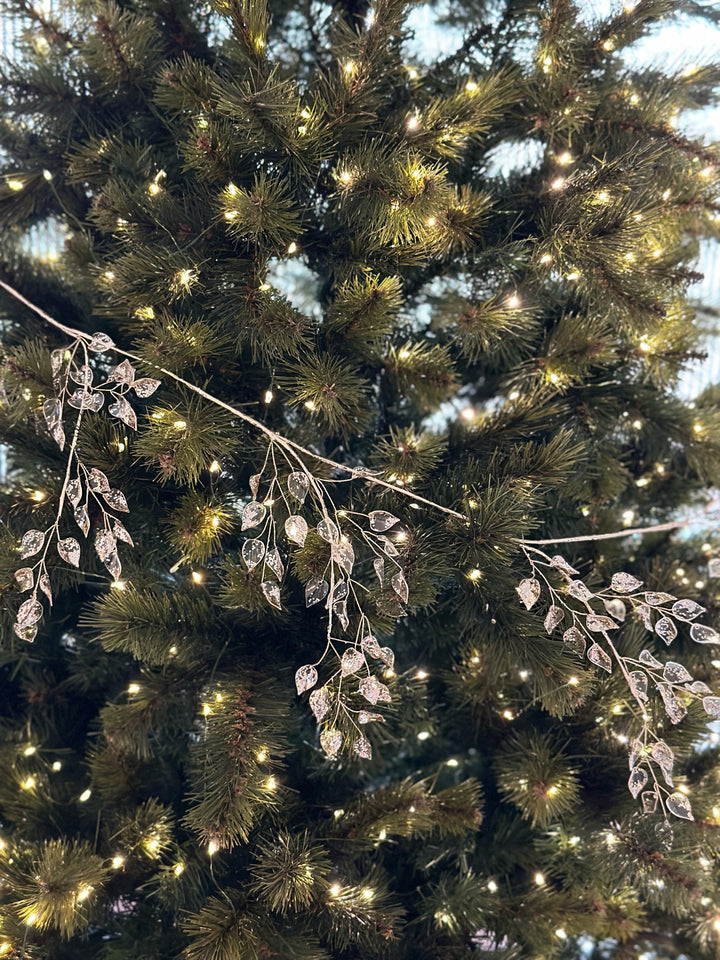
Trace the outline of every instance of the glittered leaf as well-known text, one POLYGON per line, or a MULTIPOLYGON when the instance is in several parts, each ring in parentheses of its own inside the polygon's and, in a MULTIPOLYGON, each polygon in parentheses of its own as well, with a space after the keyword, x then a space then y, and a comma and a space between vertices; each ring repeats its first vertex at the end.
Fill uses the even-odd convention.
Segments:
POLYGON ((603 601, 606 611, 615 619, 621 622, 625 620, 627 611, 625 603, 618 598, 604 599, 603 601))
POLYGON ((586 619, 586 625, 588 630, 595 632, 605 632, 605 631, 618 629, 617 623, 615 621, 608 617, 597 615, 588 615, 586 619))
POLYGON ((377 535, 377 541, 382 547, 386 555, 393 558, 398 557, 400 552, 392 541, 388 537, 381 535, 377 535))
POLYGON ((678 619, 685 621, 689 621, 693 620, 698 616, 706 612, 706 608, 702 607, 701 605, 690 599, 682 599, 673 604, 672 611, 673 615, 678 619))
POLYGON ((648 696, 647 692, 648 686, 648 677, 643 671, 634 671, 629 674, 629 683, 631 691, 636 698, 643 701, 648 701, 648 696))
POLYGON ((610 586, 615 592, 622 593, 631 593, 639 589, 644 583, 632 575, 624 572, 620 572, 613 575, 610 586))
POLYGON ((20 557, 23 559, 35 555, 43 547, 45 539, 44 532, 34 529, 26 532, 23 536, 21 542, 20 557))
POLYGON ((59 423, 62 417, 62 405, 59 399, 55 398, 50 398, 43 403, 43 413, 48 429, 50 429, 58 423, 59 423))
POLYGON ((59 540, 57 544, 57 550, 60 557, 67 562, 75 567, 79 567, 81 551, 79 542, 75 538, 69 537, 64 539, 59 540))
POLYGON ((645 665, 657 669, 662 669, 663 664, 658 660, 647 650, 642 650, 638 657, 638 660, 645 665))
POLYGON ((694 820, 690 802, 688 798, 682 793, 678 791, 667 797, 665 802, 668 811, 679 818, 690 820, 694 820))
POLYGON ((670 603, 676 600, 677 598, 667 593, 659 592, 646 592, 645 597, 645 602, 651 606, 655 607, 670 603))
POLYGON ((586 645, 586 639, 577 627, 572 627, 563 632, 563 640, 564 644, 569 651, 581 657, 584 656, 586 645))
POLYGON ((587 657, 589 661, 610 673, 612 669, 612 660, 605 650, 596 643, 594 643, 587 652, 587 657))
POLYGON ((652 632, 654 628, 653 627, 652 608, 644 603, 640 603, 633 611, 641 618, 646 629, 652 632))
POLYGON ((341 600, 347 597, 348 593, 348 586, 345 580, 341 579, 336 584, 333 590, 332 598, 333 602, 341 600))
POLYGON ((304 545, 308 531, 308 526, 304 518, 298 515, 292 515, 287 518, 284 525, 285 532, 288 539, 302 547, 304 545))
POLYGON ((13 628, 16 635, 27 642, 32 642, 35 638, 37 634, 37 626, 34 624, 30 624, 22 625, 18 623, 15 623, 13 628))
POLYGON ((650 814, 654 813, 656 811, 658 802, 658 795, 653 791, 645 791, 642 796, 643 813, 650 814))
POLYGON ((540 597, 541 589, 539 581, 535 577, 522 580, 516 589, 516 591, 527 610, 531 609, 540 597))
POLYGON ((582 580, 572 580, 567 587, 567 593, 574 598, 583 601, 590 600, 593 596, 592 592, 587 587, 582 580))
POLYGON ((296 499, 302 503, 305 499, 309 490, 309 478, 307 474, 303 472, 293 472, 288 477, 287 484, 289 493, 296 499))
POLYGON ((121 398, 107 408, 110 415, 120 420, 132 429, 137 430, 137 418, 135 412, 129 402, 125 398, 121 398))
POLYGON ((551 634, 555 628, 564 618, 564 612, 562 608, 554 605, 549 608, 549 609, 544 622, 544 626, 548 634, 551 634))
POLYGON ((158 388, 161 384, 161 381, 150 378, 141 378, 133 383, 133 388, 138 398, 146 399, 151 396, 158 388))
POLYGON ((710 716, 716 719, 720 719, 720 697, 712 696, 705 696, 702 701, 705 712, 710 716))
POLYGON ((24 626, 38 622, 43 617, 43 607, 37 600, 32 597, 22 603, 18 609, 16 618, 19 625, 24 626))
POLYGON ((120 577, 122 569, 121 562, 117 551, 114 551, 103 561, 106 568, 114 580, 118 580, 120 577))
POLYGON ((253 500, 246 505, 243 511, 242 517, 241 528, 243 530, 256 526, 262 522, 267 513, 267 509, 265 505, 253 500))
POLYGON ((361 643, 362 648, 366 651, 373 657, 377 659, 381 659, 381 648, 376 638, 370 635, 369 635, 362 638, 361 643))
POLYGON ((34 576, 32 568, 24 567, 15 571, 14 576, 19 590, 22 592, 32 589, 34 585, 34 576))
POLYGON ((275 574, 280 581, 284 575, 285 569, 278 549, 276 547, 267 552, 265 559, 265 562, 275 574))
POLYGON ((73 506, 76 506, 80 501, 82 497, 82 485, 80 480, 76 478, 69 482, 67 488, 67 495, 68 499, 73 506))
POLYGON ((250 571, 261 562, 265 553, 265 545, 262 540, 256 539, 249 539, 243 543, 242 550, 242 557, 250 571))
POLYGON ((349 575, 351 574, 355 560, 354 550, 349 542, 342 541, 334 546, 333 544, 332 553, 333 558, 338 565, 349 575))
POLYGON ((677 628, 673 620, 668 617, 661 617, 656 623, 654 628, 657 635, 661 637, 666 644, 670 644, 677 636, 677 628))
POLYGON ((90 518, 87 510, 84 505, 78 505, 75 509, 73 513, 75 521, 85 536, 88 535, 90 528, 90 518))
POLYGON ((109 375, 109 379, 120 384, 131 384, 135 378, 135 369, 126 358, 119 364, 113 368, 109 375))
POLYGON ((385 722, 385 718, 380 714, 368 711, 360 710, 357 715, 357 719, 360 724, 366 724, 372 722, 385 722))
POLYGON ((50 434, 62 452, 64 448, 66 437, 62 423, 55 423, 49 430, 50 434))
POLYGON ((385 532, 399 522, 399 518, 385 511, 371 511, 368 515, 371 530, 381 533, 385 532))
POLYGON ((684 683, 692 681, 692 676, 686 668, 682 664, 672 661, 668 661, 665 665, 663 672, 663 677, 667 682, 674 683, 684 683))
POLYGON ((256 474, 251 476, 249 480, 249 484, 253 498, 256 498, 261 478, 261 474, 256 474))
POLYGON ((347 648, 344 652, 341 659, 341 673, 343 677, 349 676, 355 673, 364 666, 366 662, 363 654, 358 648, 347 648))
POLYGON ((685 689, 687 689, 693 692, 703 694, 710 694, 711 690, 709 686, 702 681, 693 681, 692 683, 688 683, 684 684, 685 689))
POLYGON ((42 573, 39 578, 38 583, 40 589, 47 598, 51 607, 53 604, 53 597, 50 579, 47 573, 42 573))
POLYGON ((261 584, 261 586, 263 593, 270 604, 278 609, 282 609, 281 605, 280 590, 278 584, 272 581, 266 581, 261 584))
POLYGON ((326 687, 321 688, 310 693, 309 702, 310 708, 318 722, 324 718, 330 709, 331 704, 330 693, 326 687))
POLYGON ((82 386, 91 386, 93 382, 94 377, 92 368, 87 363, 79 366, 75 365, 70 368, 70 377, 74 382, 79 384, 82 386))
POLYGON ((635 738, 631 743, 628 758, 630 770, 632 770, 635 766, 640 757, 644 754, 645 750, 644 746, 641 740, 635 738))
POLYGON ((341 732, 335 729, 326 729, 321 732, 320 737, 320 745, 329 759, 335 759, 342 745, 342 736, 341 732))
POLYGON ((634 799, 637 798, 638 795, 648 782, 648 772, 642 767, 636 767, 631 773, 628 782, 628 787, 634 799))
POLYGON ((394 668, 395 655, 391 648, 387 647, 382 647, 380 650, 380 658, 386 666, 390 669, 394 668))
POLYGON ((61 369, 65 361, 65 350, 61 349, 56 349, 51 352, 50 358, 51 362, 51 367, 53 375, 57 375, 61 369))
POLYGON ((405 603, 408 601, 409 593, 408 585, 402 572, 398 571, 391 579, 391 585, 401 602, 405 603))
POLYGON ((358 737, 353 744, 353 749, 356 754, 362 758, 369 759, 372 757, 372 748, 370 742, 364 737, 358 737))
POLYGON ((131 546, 135 546, 129 533, 122 523, 117 519, 113 518, 113 535, 119 540, 129 544, 131 546))
POLYGON ((329 591, 329 583, 322 578, 313 577, 305 584, 305 592, 306 606, 309 607, 325 599, 329 591))
POLYGON ((107 476, 100 470, 94 467, 90 472, 88 480, 88 485, 92 491, 102 494, 109 492, 111 488, 107 476))
POLYGON ((97 332, 92 335, 90 342, 88 344, 88 349, 93 352, 103 353, 115 346, 114 341, 106 334, 101 332, 97 332))
POLYGON ((658 683, 657 688, 663 701, 666 713, 673 724, 681 722, 687 714, 687 709, 684 703, 677 698, 674 694, 672 688, 665 683, 658 683))
POLYGON ((83 411, 88 410, 92 412, 98 412, 102 407, 104 403, 104 394, 98 392, 92 393, 86 388, 80 388, 68 397, 67 401, 70 406, 83 411))
POLYGON ((554 555, 550 560, 550 565, 562 573, 569 578, 579 575, 579 572, 560 555, 554 555))
POLYGON ((129 508, 124 494, 119 490, 115 489, 111 489, 110 491, 102 494, 103 498, 108 506, 112 509, 122 512, 129 512, 129 508))
POLYGON ((96 532, 95 545, 95 549, 100 560, 104 563, 109 556, 116 550, 116 541, 114 535, 109 531, 104 530, 96 532))
POLYGON ((322 519, 318 524, 316 529, 319 536, 324 540, 332 544, 337 544, 340 540, 340 533, 336 524, 332 520, 326 519, 322 519))
POLYGON ((668 786, 673 786, 672 774, 674 763, 674 754, 670 747, 662 740, 660 740, 653 744, 651 751, 651 755, 653 759, 658 765, 668 786))
POLYGON ((383 585, 384 579, 384 562, 381 558, 377 558, 373 560, 373 568, 381 586, 383 585))
POLYGON ((349 625, 349 618, 347 610, 347 604, 345 600, 341 600, 333 603, 333 612, 340 622, 344 630, 347 630, 349 625))
POLYGON ((358 688, 358 692, 367 700, 374 705, 379 701, 381 689, 384 685, 379 682, 374 676, 369 676, 360 681, 358 688))
POLYGON ((295 680, 298 696, 315 686, 318 680, 318 673, 316 668, 312 665, 304 665, 297 670, 295 676, 295 680))
POLYGON ((712 627, 702 624, 694 623, 690 629, 690 636, 695 642, 705 644, 716 644, 720 643, 720 635, 712 627))
POLYGON ((668 850, 672 847, 674 840, 674 832, 668 821, 664 821, 656 825, 655 830, 655 834, 658 842, 664 849, 668 850))

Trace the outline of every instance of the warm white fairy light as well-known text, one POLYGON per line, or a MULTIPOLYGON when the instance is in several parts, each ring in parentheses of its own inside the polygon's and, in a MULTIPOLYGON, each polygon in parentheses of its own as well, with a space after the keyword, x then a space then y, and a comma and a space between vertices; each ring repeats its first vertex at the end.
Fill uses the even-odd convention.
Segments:
POLYGON ((134 695, 140 692, 140 685, 136 683, 130 683, 127 689, 128 694, 134 695))
POLYGON ((429 676, 428 672, 423 669, 421 669, 417 671, 416 675, 416 679, 420 680, 424 680, 425 679, 429 676))
POLYGON ((475 80, 469 79, 465 85, 465 92, 472 94, 478 91, 478 84, 475 80))
POLYGON ((339 883, 334 883, 329 887, 329 892, 332 897, 338 897, 341 893, 342 889, 339 883))
POLYGON ((23 752, 26 757, 32 756, 36 753, 37 749, 34 745, 28 745, 23 752))
POLYGON ((566 179, 562 177, 558 177, 550 184, 551 190, 559 191, 563 189, 566 185, 566 179))
POLYGON ((51 769, 55 772, 59 772, 62 768, 62 763, 59 761, 54 761, 51 769))
POLYGON ((18 192, 24 189, 24 182, 16 179, 9 179, 7 183, 8 188, 14 192, 18 192))
POLYGON ((125 863, 125 858, 121 855, 116 855, 112 860, 112 867, 115 869, 120 869, 125 863))
POLYGON ((80 802, 87 802, 90 798, 93 792, 88 788, 82 792, 78 798, 80 802))
POLYGON ((497 892, 498 888, 497 884, 494 880, 490 880, 487 885, 487 889, 491 892, 493 893, 497 892))
POLYGON ((534 876, 534 881, 536 885, 541 886, 545 884, 545 879, 544 875, 540 872, 536 872, 534 876))
POLYGON ((507 306, 512 309, 518 309, 521 305, 521 301, 517 294, 513 294, 508 298, 507 302, 507 306))
POLYGON ((36 785, 36 781, 34 777, 28 776, 22 783, 21 785, 23 789, 28 790, 33 789, 36 785))
POLYGON ((566 931, 562 928, 557 928, 555 931, 555 936, 559 939, 563 940, 567 939, 567 935, 566 931))
POLYGON ((267 389, 264 393, 263 399, 266 404, 271 403, 274 395, 272 389, 267 389))
POLYGON ((425 730, 418 732, 417 737, 418 740, 423 741, 429 739, 431 735, 430 731, 425 730))
POLYGON ((363 899, 369 901, 373 899, 375 895, 375 891, 372 888, 366 887, 361 891, 363 899))
POLYGON ((181 876, 185 869, 185 865, 183 863, 177 862, 173 868, 173 872, 176 877, 181 876))
POLYGON ((539 258, 539 262, 542 264, 547 264, 551 262, 552 258, 550 254, 544 254, 539 258))
POLYGON ((217 843, 214 841, 209 841, 207 848, 207 854, 211 857, 219 850, 217 843))
POLYGON ((271 791, 277 790, 277 781, 275 777, 272 776, 267 779, 266 784, 266 788, 271 791))
POLYGON ((565 151, 557 157, 557 162, 562 165, 567 165, 573 162, 573 156, 569 151, 565 151))

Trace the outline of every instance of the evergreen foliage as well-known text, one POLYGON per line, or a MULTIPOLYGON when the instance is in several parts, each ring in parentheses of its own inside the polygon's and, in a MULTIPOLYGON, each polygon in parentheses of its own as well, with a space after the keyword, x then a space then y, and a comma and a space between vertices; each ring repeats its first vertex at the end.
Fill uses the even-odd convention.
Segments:
MULTIPOLYGON (((108 335, 159 390, 133 400, 138 426, 104 408, 79 423, 77 457, 127 498, 121 577, 85 546, 78 566, 46 554, 54 596, 32 644, 15 634, 22 535, 52 527, 67 495, 66 457, 45 429, 55 370, 50 352, 68 348, 68 338, 3 289, 0 436, 8 463, 0 494, 0 546, 2 741, 0 745, 0 956, 21 960, 315 960, 661 958, 720 956, 720 749, 696 690, 681 690, 677 724, 658 684, 640 711, 619 666, 607 673, 547 629, 548 594, 528 610, 515 589, 531 575, 522 539, 580 538, 556 547, 595 593, 619 571, 705 607, 708 628, 720 613, 720 542, 706 507, 720 470, 720 390, 711 387, 688 403, 678 393, 679 378, 702 356, 702 325, 713 312, 691 301, 699 245, 720 235, 719 150, 682 132, 683 112, 719 103, 719 65, 635 67, 622 55, 661 23, 690 14, 701 31, 718 11, 682 0, 640 0, 597 20, 568 0, 470 0, 442 14, 466 36, 454 54, 423 65, 410 62, 407 0, 300 0, 73 0, 54 14, 31 0, 3 0, 4 15, 19 28, 18 54, 0 68, 0 279, 65 326, 108 335), (292 684, 297 667, 316 663, 327 643, 325 604, 306 606, 305 587, 332 565, 332 539, 285 492, 298 466, 268 431, 299 445, 343 518, 387 510, 401 522, 387 534, 379 568, 359 559, 354 575, 369 630, 395 653, 378 656, 389 702, 369 707, 347 680, 322 676, 330 693, 364 712, 362 757, 345 748, 329 760, 330 718, 317 723, 292 684), (646 812, 627 791, 628 747, 644 728, 644 712, 675 752, 674 789, 690 798, 695 820, 646 812), (256 530, 245 520, 264 469, 278 479, 257 498, 273 501, 279 532, 290 516, 305 515, 313 528, 302 541, 278 534, 277 558, 246 562, 256 530), (56 260, 31 255, 28 237, 51 221, 64 237, 56 260), (591 536, 671 523, 689 514, 700 518, 687 527, 593 541, 591 536)), ((670 650, 634 610, 611 636, 624 657, 680 661, 711 698, 720 695, 714 646, 693 643, 685 624, 670 650)), ((96 505, 85 520, 63 513, 58 536, 101 531, 106 515, 96 505)), ((95 382, 111 382, 118 356, 88 353, 95 382)), ((348 712, 333 720, 348 745, 354 735, 348 712)))

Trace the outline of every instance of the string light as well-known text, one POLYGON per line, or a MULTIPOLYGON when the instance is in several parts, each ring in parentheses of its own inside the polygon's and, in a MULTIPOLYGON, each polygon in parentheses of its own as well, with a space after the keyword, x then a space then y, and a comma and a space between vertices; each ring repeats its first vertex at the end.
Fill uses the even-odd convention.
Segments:
POLYGON ((536 885, 541 886, 545 884, 545 879, 544 875, 540 872, 536 872, 534 876, 534 881, 536 885))
POLYGON ((550 185, 551 189, 557 191, 563 190, 566 184, 566 179, 562 177, 557 177, 550 185))
POLYGON ((459 761, 455 758, 451 758, 446 761, 446 765, 450 767, 456 767, 459 765, 459 761))
POLYGON ((77 896, 77 900, 81 902, 88 898, 91 893, 93 888, 90 886, 85 886, 79 890, 77 896))
POLYGON ((267 389, 264 394, 263 398, 265 403, 268 404, 273 400, 273 392, 271 389, 267 389))
POLYGON ((116 855, 112 860, 112 867, 115 869, 120 869, 125 863, 125 858, 120 855, 116 855))
POLYGON ((221 465, 217 460, 213 460, 209 467, 209 473, 219 473, 221 470, 221 465))
POLYGON ((173 869, 173 874, 177 877, 181 876, 185 869, 184 864, 180 863, 176 863, 173 869))
POLYGON ((23 789, 28 790, 32 789, 36 786, 36 781, 34 777, 28 776, 22 783, 21 785, 23 789))
POLYGON ((515 294, 508 298, 507 302, 507 306, 512 309, 517 309, 521 304, 520 298, 515 294))
POLYGON ((421 669, 417 671, 416 675, 416 679, 421 680, 422 680, 426 679, 429 675, 426 670, 421 669))
POLYGON ((277 787, 277 782, 275 777, 272 776, 267 779, 266 784, 266 788, 271 791, 274 791, 277 787))
POLYGON ((418 116, 415 114, 411 114, 406 121, 406 126, 409 131, 416 130, 420 123, 418 116))
POLYGON ((364 887, 362 891, 362 895, 363 899, 369 901, 373 899, 375 894, 374 890, 368 887, 364 887))
POLYGON ((37 748, 32 745, 27 746, 23 752, 24 752, 24 756, 28 757, 31 756, 36 753, 37 748))
POLYGON ((573 158, 569 151, 565 151, 557 157, 557 162, 562 165, 567 165, 573 162, 573 158))
POLYGON ((341 893, 341 887, 338 883, 334 883, 329 889, 329 892, 332 897, 338 897, 341 893))
POLYGON ((24 921, 27 926, 31 926, 35 924, 38 918, 37 912, 31 912, 24 921))
POLYGON ((467 406, 460 411, 460 417, 469 422, 475 419, 476 413, 475 409, 471 406, 467 406))
POLYGON ((78 798, 80 802, 85 802, 91 798, 92 792, 88 787, 86 790, 82 792, 78 798))
POLYGON ((128 694, 138 694, 140 691, 140 685, 136 683, 131 683, 127 690, 128 694))
POLYGON ((209 704, 205 703, 204 705, 203 703, 203 711, 202 711, 204 716, 209 716, 211 712, 211 708, 209 704))
POLYGON ((417 740, 424 741, 430 738, 431 734, 428 730, 424 730, 417 733, 417 740))
POLYGON ((542 264, 547 264, 551 262, 552 258, 550 254, 545 254, 540 257, 539 262, 542 264))
POLYGON ((555 936, 559 939, 564 940, 567 938, 567 934, 565 930, 563 928, 559 928, 555 930, 555 936))
POLYGON ((476 93, 478 89, 478 85, 476 81, 470 78, 465 85, 465 91, 470 94, 476 93))
POLYGON ((207 848, 207 854, 211 857, 217 852, 219 848, 215 841, 209 841, 207 848))
POLYGON ((493 893, 497 892, 498 888, 497 884, 494 880, 490 880, 487 885, 487 889, 491 892, 493 893))
POLYGON ((260 749, 256 754, 256 759, 260 762, 265 762, 267 759, 267 753, 264 749, 260 749))
POLYGON ((113 580, 111 583, 111 588, 123 592, 126 588, 126 581, 120 580, 113 580))
POLYGON ((7 181, 7 185, 9 189, 15 192, 21 191, 24 187, 24 182, 16 179, 12 179, 7 181))

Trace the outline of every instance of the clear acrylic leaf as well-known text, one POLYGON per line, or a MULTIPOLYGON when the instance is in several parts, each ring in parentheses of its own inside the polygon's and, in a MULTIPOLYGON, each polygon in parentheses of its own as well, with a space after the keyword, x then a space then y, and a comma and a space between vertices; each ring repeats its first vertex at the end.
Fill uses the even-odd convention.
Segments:
POLYGON ((256 474, 251 476, 249 480, 249 485, 253 498, 256 498, 261 478, 261 474, 256 474))
POLYGON ((577 570, 567 561, 560 555, 554 555, 550 560, 550 565, 554 568, 558 570, 569 578, 580 575, 578 570, 577 570))
POLYGON ((579 629, 573 626, 563 633, 563 640, 564 644, 569 651, 581 657, 584 656, 586 647, 586 639, 579 629))
POLYGON ((318 722, 324 718, 330 709, 331 703, 330 693, 326 687, 321 688, 310 693, 309 702, 310 708, 318 722))
POLYGON ((88 535, 90 528, 90 518, 87 510, 84 505, 78 505, 75 509, 73 513, 75 521, 85 536, 88 535))
POLYGON ((629 684, 631 691, 636 698, 644 701, 648 701, 648 677, 643 671, 634 671, 629 674, 629 684))
POLYGON ((57 550, 60 557, 67 562, 75 567, 79 567, 81 551, 79 542, 74 537, 68 537, 58 541, 57 546, 57 550))
POLYGON ((67 488, 67 496, 72 505, 75 506, 79 503, 82 497, 82 485, 80 480, 77 478, 69 481, 67 488))
POLYGON ((394 668, 395 655, 392 649, 388 647, 382 647, 380 650, 380 658, 386 666, 390 669, 394 668))
POLYGON ((385 554, 389 557, 394 558, 399 556, 400 552, 392 541, 387 537, 382 535, 378 535, 377 540, 383 548, 385 554))
POLYGON ((656 623, 654 628, 657 635, 661 637, 668 646, 677 636, 677 628, 673 620, 668 617, 661 617, 656 623))
POLYGON ((672 847, 674 839, 674 832, 668 821, 664 821, 656 825, 655 830, 655 834, 658 842, 664 849, 668 850, 672 847))
POLYGON ((593 594, 581 580, 574 580, 569 583, 567 590, 568 594, 574 598, 584 602, 592 598, 593 594))
POLYGON ((298 515, 292 515, 287 518, 284 525, 285 532, 288 539, 302 547, 304 545, 308 531, 308 526, 304 518, 298 515))
POLYGON ((355 753, 362 758, 367 759, 371 759, 372 755, 372 748, 370 742, 364 737, 358 737, 353 744, 353 749, 355 753))
POLYGON ((594 664, 600 667, 604 670, 610 673, 612 669, 612 661, 609 655, 596 643, 594 643, 587 652, 587 659, 594 664))
POLYGON ((693 620, 698 616, 706 612, 706 608, 702 607, 701 605, 690 599, 677 600, 673 605, 672 610, 673 615, 678 619, 685 621, 689 621, 693 620))
POLYGON ((49 429, 50 434, 58 446, 61 451, 63 451, 66 439, 65 432, 62 423, 57 423, 49 429))
POLYGON ((297 669, 295 676, 295 682, 298 696, 315 686, 318 680, 318 672, 314 665, 304 665, 297 669))
POLYGON ((65 361, 65 349, 56 349, 52 351, 50 356, 52 373, 55 377, 59 373, 65 361))
POLYGON ((108 407, 108 411, 111 416, 115 417, 128 426, 133 430, 137 430, 137 418, 135 412, 129 402, 123 397, 108 407))
POLYGON ((663 677, 667 682, 674 683, 684 683, 692 681, 692 676, 686 668, 682 664, 672 661, 668 661, 665 665, 663 672, 663 677))
POLYGON ((261 585, 262 590, 268 602, 277 609, 282 609, 281 604, 280 590, 278 584, 272 581, 264 581, 261 585))
POLYGON ((675 816, 679 818, 690 820, 694 820, 691 805, 689 800, 683 793, 678 791, 667 797, 665 802, 667 810, 675 816))
POLYGON ((551 634, 555 628, 564 618, 564 612, 562 608, 554 605, 549 608, 549 609, 544 622, 544 626, 548 634, 551 634))
POLYGON ((385 722, 385 718, 380 714, 363 710, 360 710, 357 715, 358 722, 362 725, 372 722, 385 722))
POLYGON ((34 585, 34 574, 32 568, 24 567, 15 571, 14 576, 18 588, 21 593, 31 589, 34 585))
POLYGON ((685 688, 693 692, 701 694, 710 694, 711 692, 710 688, 707 684, 702 681, 694 681, 691 683, 685 683, 685 688))
POLYGON ((672 775, 675 757, 673 751, 662 739, 653 744, 651 751, 651 756, 661 769, 664 778, 668 786, 673 786, 672 775))
POLYGON ((636 767, 631 773, 628 782, 628 787, 634 799, 637 798, 638 795, 648 782, 648 772, 642 767, 636 767))
POLYGON ((611 618, 599 615, 587 615, 586 622, 587 629, 593 632, 605 632, 609 630, 614 630, 618 629, 617 623, 613 620, 611 618))
POLYGON ((687 714, 687 709, 684 703, 675 696, 671 687, 664 683, 659 683, 657 687, 663 701, 666 713, 673 724, 677 724, 681 722, 687 714))
POLYGON ((327 519, 323 519, 318 524, 316 529, 319 536, 328 543, 337 544, 340 540, 340 533, 336 524, 331 520, 327 519))
POLYGON ((92 385, 94 377, 92 368, 86 364, 74 365, 70 368, 70 378, 76 383, 88 387, 92 385))
POLYGON ((703 624, 693 623, 690 629, 690 636, 695 642, 705 644, 716 644, 720 643, 720 635, 711 627, 703 624))
POLYGON ((646 592, 645 597, 645 602, 654 607, 660 606, 675 601, 676 597, 664 592, 646 592))
POLYGON ((631 743, 628 756, 629 766, 631 770, 633 769, 640 757, 644 754, 645 750, 644 746, 641 740, 635 738, 631 743))
POLYGON ((261 562, 265 554, 265 545, 263 541, 258 539, 249 539, 244 542, 241 553, 244 561, 250 571, 261 562))
POLYGON ((645 791, 642 796, 643 813, 647 814, 651 814, 655 812, 657 808, 658 798, 657 794, 653 791, 645 791))
POLYGON ((48 429, 50 429, 62 420, 62 405, 59 399, 55 398, 48 398, 43 404, 43 413, 48 429))
POLYGON ((265 562, 275 574, 279 580, 282 580, 285 570, 283 562, 278 549, 275 547, 266 553, 265 562))
POLYGON ((333 607, 333 612, 340 622, 344 630, 347 630, 349 625, 349 617, 347 611, 347 604, 345 600, 334 602, 333 607))
POLYGON ((342 745, 342 736, 341 732, 335 729, 326 729, 321 732, 320 737, 320 744, 328 759, 335 759, 342 745))
POLYGON ((350 676, 366 665, 365 657, 359 649, 352 647, 345 650, 341 659, 341 674, 343 677, 350 676))
POLYGON ((657 669, 662 669, 663 664, 653 656, 649 650, 642 650, 638 657, 638 660, 645 665, 657 669))
POLYGON ((122 512, 129 512, 129 508, 124 494, 119 489, 111 489, 110 491, 103 494, 103 498, 108 506, 112 509, 122 512))
POLYGON ((104 561, 104 565, 114 580, 118 580, 121 576, 122 568, 121 562, 117 551, 113 551, 104 561))
POLYGON ((241 528, 243 530, 257 526, 263 521, 267 513, 267 509, 265 505, 257 501, 253 500, 247 504, 243 510, 241 528))
POLYGON ((358 689, 359 693, 374 706, 380 700, 380 696, 384 685, 378 681, 376 677, 371 676, 362 679, 359 684, 358 689))
POLYGON ((613 575, 610 586, 615 592, 622 593, 632 593, 640 588, 643 584, 643 582, 627 572, 620 572, 613 575))
POLYGON ((720 719, 720 697, 712 696, 705 696, 702 701, 704 710, 707 714, 715 719, 720 719))
POLYGON ((652 632, 653 630, 652 608, 645 603, 641 603, 635 608, 634 612, 640 616, 646 629, 652 632))
POLYGON ((381 558, 377 558, 373 560, 373 567, 381 587, 384 582, 384 562, 381 558))
POLYGON ((525 606, 528 610, 532 608, 539 598, 541 591, 541 586, 538 580, 534 577, 524 579, 520 582, 516 589, 518 595, 525 606))
POLYGON ((720 558, 711 558, 708 562, 708 578, 716 578, 720 577, 720 558))
POLYGON ((288 476, 287 484, 289 493, 296 499, 302 503, 305 499, 309 490, 309 478, 307 474, 303 472, 293 472, 288 476))
POLYGON ((45 537, 45 533, 39 530, 31 529, 24 534, 21 541, 20 556, 23 559, 37 554, 44 545, 45 537))
POLYGON ((38 583, 40 589, 48 599, 50 607, 53 605, 53 597, 50 579, 47 573, 42 573, 39 578, 38 583))
POLYGON ((369 635, 362 638, 361 643, 362 648, 373 657, 380 660, 382 656, 380 646, 377 640, 374 636, 369 635))
POLYGON ((333 558, 338 565, 349 575, 351 574, 355 560, 355 556, 354 551, 350 543, 346 541, 342 541, 334 546, 333 544, 332 553, 333 558))
POLYGON ((109 530, 102 530, 96 532, 95 543, 95 550, 100 560, 104 563, 111 554, 116 551, 116 541, 114 536, 109 530))
POLYGON ((391 586, 403 604, 408 601, 409 593, 408 585, 402 572, 398 571, 391 579, 391 586))
POLYGON ((86 388, 80 388, 68 397, 67 401, 70 406, 76 409, 85 411, 98 412, 102 407, 104 403, 104 396, 101 392, 92 393, 86 388))
POLYGON ((306 606, 309 607, 325 599, 329 591, 329 583, 324 579, 313 577, 306 583, 305 590, 305 594, 306 606))
POLYGON ((110 372, 109 379, 120 384, 132 384, 135 379, 135 369, 126 358, 119 364, 114 367, 110 372))
POLYGON ((133 387, 135 393, 138 398, 145 399, 153 395, 161 384, 161 381, 150 378, 142 378, 135 381, 133 387))
POLYGON ((24 626, 36 623, 43 617, 43 607, 33 596, 22 603, 18 609, 16 618, 19 625, 24 626))
POLYGON ((107 476, 100 470, 94 467, 90 472, 88 480, 88 484, 91 490, 97 493, 103 494, 109 492, 111 488, 107 476))
POLYGON ((345 599, 348 594, 348 587, 347 583, 343 578, 335 584, 332 597, 333 602, 339 601, 345 599))
POLYGON ((603 599, 604 606, 607 612, 615 619, 621 622, 625 620, 627 612, 625 603, 620 598, 603 599))
POLYGON ((375 532, 382 533, 388 530, 396 524, 400 522, 398 518, 391 514, 385 511, 371 511, 368 515, 371 530, 375 532))
POLYGON ((92 335, 90 342, 88 344, 88 349, 93 352, 101 353, 107 351, 115 346, 114 341, 106 334, 101 332, 97 332, 92 335))
POLYGON ((19 638, 31 643, 35 638, 37 634, 37 626, 34 624, 21 625, 15 622, 13 630, 19 638))
POLYGON ((135 545, 129 533, 122 523, 122 522, 114 518, 113 521, 113 533, 117 540, 123 541, 131 546, 135 545))

